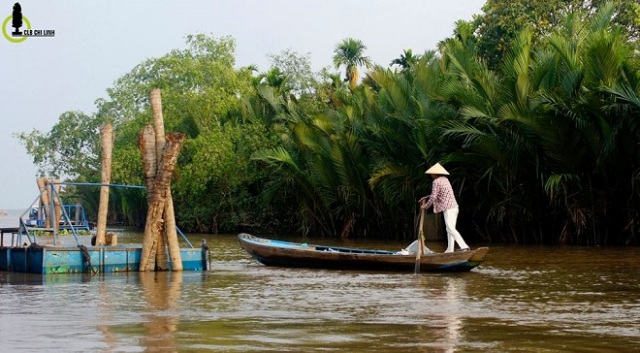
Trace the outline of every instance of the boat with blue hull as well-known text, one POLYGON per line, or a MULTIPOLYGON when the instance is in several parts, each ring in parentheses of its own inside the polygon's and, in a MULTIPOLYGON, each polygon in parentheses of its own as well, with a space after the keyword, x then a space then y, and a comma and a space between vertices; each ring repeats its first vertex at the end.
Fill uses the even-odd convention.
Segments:
MULTIPOLYGON (((257 261, 267 266, 296 267, 330 269, 388 271, 413 273, 416 267, 416 255, 408 252, 400 252, 384 250, 374 250, 310 244, 267 239, 258 237, 246 233, 242 233, 237 236, 242 248, 257 261)), ((478 266, 484 261, 489 250, 488 246, 475 249, 448 253, 438 253, 432 252, 424 254, 420 257, 420 272, 462 272, 469 271, 478 266)))

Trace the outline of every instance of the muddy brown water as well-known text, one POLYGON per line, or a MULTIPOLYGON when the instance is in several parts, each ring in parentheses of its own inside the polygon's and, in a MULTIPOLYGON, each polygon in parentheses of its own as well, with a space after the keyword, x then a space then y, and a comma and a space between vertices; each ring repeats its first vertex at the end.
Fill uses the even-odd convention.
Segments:
MULTIPOLYGON (((240 248, 235 235, 196 235, 189 238, 198 247, 202 238, 207 238, 211 251, 211 270, 207 272, 110 274, 104 275, 40 275, 0 272, 0 352, 470 352, 623 352, 640 351, 640 248, 611 248, 492 246, 485 263, 469 273, 451 274, 424 274, 292 269, 261 266, 240 248)), ((345 245, 385 249, 398 249, 405 244, 382 242, 354 243, 345 245)), ((123 233, 118 242, 134 241, 137 235, 123 233)), ((435 250, 442 250, 445 244, 429 244, 435 250)), ((75 241, 67 235, 63 242, 75 241)))

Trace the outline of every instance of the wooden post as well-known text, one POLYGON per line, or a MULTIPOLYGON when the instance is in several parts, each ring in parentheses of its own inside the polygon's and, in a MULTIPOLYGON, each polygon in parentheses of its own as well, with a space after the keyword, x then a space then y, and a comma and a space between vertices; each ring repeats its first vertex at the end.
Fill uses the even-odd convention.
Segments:
MULTIPOLYGON (((164 208, 164 231, 161 237, 158 241, 158 257, 157 259, 159 267, 169 266, 166 264, 165 239, 168 246, 173 271, 181 271, 183 270, 176 227, 175 216, 170 185, 166 195, 166 200, 164 208)), ((154 122, 156 153, 157 159, 161 154, 166 142, 161 99, 161 93, 160 89, 153 89, 150 93, 150 101, 152 114, 154 122)))
POLYGON ((167 193, 167 200, 165 206, 165 229, 167 242, 173 271, 183 271, 183 267, 178 239, 177 230, 176 231, 177 226, 175 220, 175 216, 171 192, 170 188, 167 193))
MULTIPOLYGON (((54 189, 54 194, 49 197, 53 197, 54 207, 52 224, 55 232, 57 233, 59 229, 59 225, 60 223, 62 210, 61 209, 62 205, 60 203, 60 188, 61 188, 60 184, 54 184, 53 191, 54 189)), ((55 183, 59 183, 61 181, 58 179, 49 179, 49 182, 55 183)))
MULTIPOLYGON (((101 168, 101 184, 110 184, 112 158, 113 138, 113 132, 112 125, 108 123, 101 128, 102 163, 101 168)), ((109 200, 109 186, 101 186, 100 193, 99 205, 96 235, 96 245, 104 245, 106 241, 106 229, 109 200)))
POLYGON ((153 127, 147 124, 138 135, 138 146, 143 158, 143 173, 147 194, 148 203, 150 203, 154 190, 155 179, 157 170, 157 164, 155 146, 155 137, 153 127))
POLYGON ((80 215, 81 211, 80 208, 81 204, 77 203, 76 203, 74 211, 74 225, 76 225, 80 224, 80 215))
POLYGON ((50 209, 50 201, 48 196, 49 194, 47 186, 47 178, 37 178, 37 184, 40 191, 40 198, 38 214, 38 219, 44 219, 45 221, 43 225, 45 228, 49 228, 51 225, 51 215, 49 211, 50 209), (44 210, 44 212, 41 211, 44 210))
POLYGON ((152 248, 157 245, 157 240, 161 234, 163 221, 162 217, 169 188, 173 172, 177 163, 177 158, 185 137, 184 133, 168 133, 166 142, 156 176, 154 192, 150 203, 146 221, 142 252, 140 263, 140 271, 150 271, 155 270, 155 257, 152 256, 152 248))
MULTIPOLYGON (((159 163, 166 140, 165 134, 161 101, 161 90, 156 88, 151 91, 149 96, 152 115, 155 138, 155 149, 156 159, 159 163)), ((159 234, 157 240, 156 265, 156 269, 161 270, 168 270, 168 261, 166 245, 166 230, 167 232, 166 206, 169 200, 169 196, 167 196, 163 210, 163 218, 162 229, 159 234)))
MULTIPOLYGON (((138 146, 143 159, 143 170, 144 180, 147 192, 148 212, 151 210, 151 203, 155 193, 155 182, 157 171, 157 165, 158 157, 162 155, 156 156, 155 134, 152 125, 147 124, 139 134, 138 141, 138 146)), ((150 246, 149 253, 154 262, 153 268, 155 268, 156 255, 157 251, 157 240, 154 239, 150 246)))

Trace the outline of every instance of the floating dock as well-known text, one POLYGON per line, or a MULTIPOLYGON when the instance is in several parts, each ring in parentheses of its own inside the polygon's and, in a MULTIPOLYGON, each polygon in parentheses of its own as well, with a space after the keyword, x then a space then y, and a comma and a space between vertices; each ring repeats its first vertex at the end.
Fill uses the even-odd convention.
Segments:
MULTIPOLYGON (((60 206, 60 220, 53 216, 55 206, 54 197, 60 205, 64 205, 54 186, 61 185, 88 186, 108 186, 145 189, 141 186, 64 182, 49 182, 46 188, 42 189, 30 207, 18 217, 18 227, 0 228, 0 271, 40 274, 78 273, 106 273, 139 271, 142 255, 142 244, 117 244, 117 240, 106 239, 108 244, 95 246, 93 240, 91 246, 83 244, 78 235, 78 230, 89 232, 92 227, 86 219, 84 208, 78 204, 60 206), (75 245, 58 244, 59 230, 68 233, 75 239, 75 245), (49 191, 49 205, 41 202, 42 193, 49 191), (47 234, 44 243, 40 241, 42 234, 47 234), (11 236, 5 243, 5 235, 11 236), (50 210, 47 216, 46 206, 50 210)), ((200 248, 194 247, 184 234, 176 227, 177 231, 190 247, 180 249, 182 267, 183 271, 205 271, 209 269, 209 251, 205 241, 200 248)), ((171 257, 167 256, 168 270, 172 270, 171 257)))
MULTIPOLYGON (((28 246, 20 246, 14 244, 15 236, 19 234, 19 228, 0 228, 0 271, 5 271, 44 274, 77 273, 109 273, 139 271, 142 248, 141 246, 123 244, 115 246, 86 246, 82 245, 72 246, 41 245, 34 243, 28 246), (4 235, 10 233, 12 246, 4 246, 4 235)), ((201 248, 180 248, 183 271, 208 271, 208 250, 205 243, 201 248)), ((169 265, 171 270, 170 258, 169 265)))

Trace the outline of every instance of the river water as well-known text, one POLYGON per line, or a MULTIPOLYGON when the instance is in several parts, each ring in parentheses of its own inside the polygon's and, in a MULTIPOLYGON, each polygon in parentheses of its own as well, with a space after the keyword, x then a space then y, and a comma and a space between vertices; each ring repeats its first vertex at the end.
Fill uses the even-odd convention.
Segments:
MULTIPOLYGON (((161 273, 133 273, 98 275, 40 275, 0 272, 0 352, 470 352, 623 352, 640 351, 640 248, 604 248, 493 246, 484 264, 466 274, 412 274, 294 269, 265 267, 252 260, 240 247, 234 235, 197 235, 189 238, 197 247, 205 237, 211 249, 211 270, 207 272, 161 273)), ((398 249, 407 244, 375 242, 357 243, 345 244, 384 249, 398 249)), ((139 234, 120 233, 119 243, 139 240, 139 234)), ((443 250, 444 244, 429 244, 435 250, 443 250)), ((63 241, 74 242, 68 235, 63 241)))

